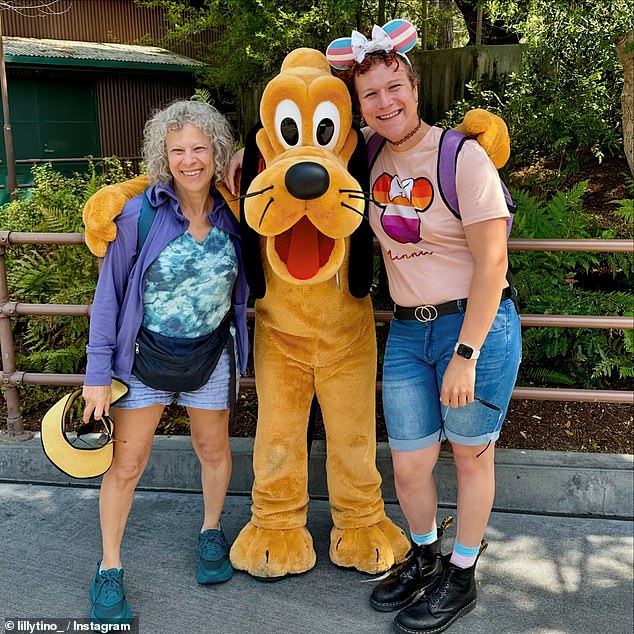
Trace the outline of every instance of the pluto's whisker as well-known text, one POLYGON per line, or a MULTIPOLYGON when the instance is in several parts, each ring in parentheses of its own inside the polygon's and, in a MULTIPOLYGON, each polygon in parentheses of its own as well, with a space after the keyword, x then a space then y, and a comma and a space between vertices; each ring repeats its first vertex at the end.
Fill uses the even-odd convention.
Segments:
POLYGON ((260 227, 263 221, 264 217, 268 210, 271 204, 274 202, 274 198, 271 198, 268 202, 264 209, 259 221, 258 227, 260 227))
POLYGON ((348 193, 348 197, 352 199, 364 200, 379 205, 379 203, 373 198, 371 194, 368 194, 364 192, 362 196, 354 196, 348 193))
POLYGON ((363 219, 367 221, 368 219, 364 214, 353 207, 343 202, 340 202, 340 205, 349 209, 355 213, 361 216, 363 219))
POLYGON ((348 198, 363 199, 376 204, 376 202, 371 193, 360 190, 349 190, 341 189, 340 192, 343 193, 348 192, 348 198))
POLYGON ((248 193, 231 199, 227 202, 234 202, 238 200, 242 199, 259 195, 273 188, 275 186, 271 185, 261 190, 256 192, 248 193))

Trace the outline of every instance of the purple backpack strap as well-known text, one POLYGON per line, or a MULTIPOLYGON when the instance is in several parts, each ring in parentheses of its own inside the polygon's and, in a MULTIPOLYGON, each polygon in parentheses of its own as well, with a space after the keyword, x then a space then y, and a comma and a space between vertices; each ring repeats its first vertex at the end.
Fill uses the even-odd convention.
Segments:
MULTIPOLYGON (((461 220, 456 184, 457 159, 462 146, 470 138, 454 129, 447 129, 442 132, 439 144, 437 166, 437 180, 440 196, 446 206, 457 219, 461 220)), ((387 140, 374 131, 367 141, 366 146, 369 170, 371 168, 387 140)), ((511 215, 507 222, 507 237, 510 232, 516 206, 504 182, 500 180, 506 203, 511 215)))
MULTIPOLYGON (((439 145, 437 168, 437 180, 442 200, 456 218, 461 219, 456 184, 456 174, 458 153, 469 137, 453 129, 443 130, 439 145)), ((500 183, 504 194, 507 207, 511 214, 507 221, 507 238, 510 233, 516 206, 508 189, 504 182, 500 178, 500 183)))
POLYGON ((368 168, 370 171, 372 167, 384 145, 385 145, 386 139, 379 134, 374 131, 369 138, 366 144, 367 157, 368 163, 368 168))
POLYGON ((442 132, 441 138, 439 144, 437 167, 437 182, 442 200, 454 216, 459 219, 461 218, 460 214, 458 198, 456 186, 456 169, 458 153, 467 139, 466 135, 451 129, 447 129, 442 132))

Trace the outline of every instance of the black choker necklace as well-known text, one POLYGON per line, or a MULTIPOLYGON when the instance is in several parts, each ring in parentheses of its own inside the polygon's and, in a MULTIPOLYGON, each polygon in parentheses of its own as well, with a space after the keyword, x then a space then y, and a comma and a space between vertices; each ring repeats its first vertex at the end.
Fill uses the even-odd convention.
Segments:
POLYGON ((402 144, 411 138, 420 130, 422 123, 422 119, 419 119, 418 123, 414 129, 412 130, 405 136, 399 140, 395 141, 388 140, 391 145, 400 145, 402 144))

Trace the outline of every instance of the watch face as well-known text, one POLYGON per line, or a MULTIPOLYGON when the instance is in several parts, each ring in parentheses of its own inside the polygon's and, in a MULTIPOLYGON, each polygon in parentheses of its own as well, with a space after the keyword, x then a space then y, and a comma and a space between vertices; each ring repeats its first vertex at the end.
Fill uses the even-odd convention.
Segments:
POLYGON ((468 360, 472 357, 474 350, 473 348, 465 344, 459 344, 456 350, 457 355, 462 357, 468 360))

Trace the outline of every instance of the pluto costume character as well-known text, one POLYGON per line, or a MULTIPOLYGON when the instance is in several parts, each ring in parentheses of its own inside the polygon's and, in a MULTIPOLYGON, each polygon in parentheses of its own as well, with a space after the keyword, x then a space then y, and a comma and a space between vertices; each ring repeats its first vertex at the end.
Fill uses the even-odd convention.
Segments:
POLYGON ((331 533, 330 556, 334 564, 373 573, 386 570, 403 558, 410 545, 406 537, 385 515, 381 492, 381 479, 375 464, 375 412, 376 344, 372 305, 368 295, 373 267, 371 233, 364 219, 366 182, 359 183, 350 173, 357 172, 367 180, 367 162, 360 133, 352 129, 350 96, 343 82, 332 76, 324 54, 311 49, 298 49, 287 55, 279 75, 266 86, 260 105, 262 127, 256 134, 257 148, 251 134, 245 150, 241 189, 245 196, 242 219, 257 234, 245 227, 243 235, 245 259, 252 293, 257 297, 254 353, 259 409, 255 444, 252 518, 233 544, 230 557, 234 566, 258 577, 275 577, 308 571, 316 562, 311 538, 305 524, 308 502, 307 429, 311 402, 315 393, 321 406, 327 438, 327 470, 329 497, 334 525, 331 533), (258 174, 260 153, 266 168, 258 174))
MULTIPOLYGON (((362 191, 368 191, 366 154, 362 136, 351 127, 351 102, 344 83, 332 76, 324 54, 311 49, 297 49, 288 55, 279 74, 266 87, 260 107, 262 127, 247 139, 241 187, 243 198, 243 252, 252 292, 257 299, 254 351, 259 408, 255 444, 252 518, 235 540, 230 554, 233 566, 260 578, 275 578, 307 571, 315 565, 315 554, 306 523, 308 501, 307 472, 307 427, 312 397, 316 393, 322 410, 327 438, 327 477, 334 527, 331 533, 330 558, 335 564, 371 573, 383 572, 404 558, 410 541, 385 515, 376 465, 375 412, 376 351, 373 311, 368 293, 372 274, 372 240, 368 224, 363 218, 365 203, 362 191)), ((147 187, 147 179, 140 178, 103 189, 90 199, 84 211, 87 243, 93 253, 102 256, 116 232, 113 220, 127 200, 147 187)), ((508 137, 503 121, 482 111, 471 111, 462 131, 477 136, 497 165, 495 154, 508 156, 508 137)))

